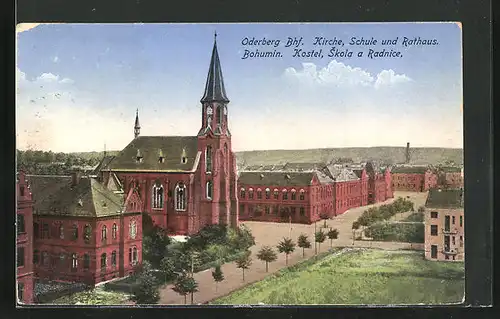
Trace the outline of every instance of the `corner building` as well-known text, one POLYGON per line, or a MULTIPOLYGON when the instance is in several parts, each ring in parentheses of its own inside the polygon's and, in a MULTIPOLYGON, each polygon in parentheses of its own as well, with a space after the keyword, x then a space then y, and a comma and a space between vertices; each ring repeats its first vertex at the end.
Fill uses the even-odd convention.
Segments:
POLYGON ((236 228, 238 224, 238 212, 236 158, 231 146, 231 135, 228 123, 228 108, 229 100, 226 94, 216 41, 215 39, 203 97, 200 101, 202 106, 200 128, 196 136, 141 136, 139 116, 137 113, 134 129, 134 139, 114 158, 107 158, 100 168, 100 176, 105 184, 113 176, 118 177, 118 183, 122 185, 125 193, 135 189, 143 205, 143 212, 150 216, 155 224, 165 229, 172 235, 192 235, 206 225, 215 224, 226 224, 236 228))

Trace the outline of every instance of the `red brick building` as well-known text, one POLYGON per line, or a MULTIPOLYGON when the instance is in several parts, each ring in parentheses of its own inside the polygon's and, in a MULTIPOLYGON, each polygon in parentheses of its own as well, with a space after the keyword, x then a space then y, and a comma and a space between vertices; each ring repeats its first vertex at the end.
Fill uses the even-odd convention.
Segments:
POLYGON ((426 166, 400 166, 392 168, 392 186, 394 190, 400 191, 419 192, 423 192, 427 191, 431 188, 436 187, 437 183, 437 176, 433 170, 426 166))
POLYGON ((33 277, 33 265, 32 261, 33 251, 33 201, 30 187, 26 179, 25 173, 21 171, 18 175, 17 180, 17 213, 16 217, 17 235, 17 249, 16 253, 17 261, 17 296, 18 302, 28 304, 33 302, 33 288, 34 284, 33 277))
POLYGON ((204 93, 202 98, 201 127, 196 136, 140 136, 140 127, 139 118, 137 113, 134 129, 134 139, 115 157, 107 160, 100 167, 100 175, 104 183, 108 182, 114 173, 127 194, 132 189, 136 189, 139 197, 144 204, 143 211, 150 215, 155 224, 167 230, 172 235, 189 235, 195 233, 205 225, 222 223, 236 227, 238 223, 238 211, 236 161, 235 155, 232 150, 228 119, 228 100, 225 89, 216 42, 215 40, 204 93))
POLYGON ((115 188, 103 184, 93 177, 81 177, 76 171, 72 176, 47 176, 33 175, 27 176, 33 192, 35 215, 33 223, 34 247, 32 255, 36 278, 40 279, 67 282, 80 282, 92 285, 104 281, 125 276, 131 273, 135 265, 142 262, 142 223, 141 212, 143 204, 136 190, 131 188, 124 194, 120 188, 115 188))
POLYGON ((248 220, 282 222, 309 223, 315 222, 323 216, 333 217, 341 214, 352 208, 368 205, 369 201, 370 180, 373 186, 372 192, 377 195, 372 198, 373 203, 383 201, 393 197, 390 185, 390 170, 382 172, 372 166, 372 175, 368 174, 364 166, 354 168, 343 165, 330 165, 319 163, 288 163, 284 165, 254 166, 248 167, 240 173, 238 181, 240 210, 240 220, 248 220))

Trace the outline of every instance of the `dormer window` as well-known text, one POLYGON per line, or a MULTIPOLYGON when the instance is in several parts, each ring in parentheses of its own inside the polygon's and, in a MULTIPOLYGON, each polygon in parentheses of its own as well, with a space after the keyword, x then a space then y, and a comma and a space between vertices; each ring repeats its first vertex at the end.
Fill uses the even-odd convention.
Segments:
POLYGON ((143 157, 139 149, 137 150, 136 159, 137 163, 142 163, 143 161, 143 157))
POLYGON ((81 208, 83 206, 83 202, 82 199, 80 199, 78 200, 78 204, 81 208))
POLYGON ((182 151, 181 158, 181 162, 182 164, 186 164, 187 162, 187 156, 186 151, 184 148, 182 151))

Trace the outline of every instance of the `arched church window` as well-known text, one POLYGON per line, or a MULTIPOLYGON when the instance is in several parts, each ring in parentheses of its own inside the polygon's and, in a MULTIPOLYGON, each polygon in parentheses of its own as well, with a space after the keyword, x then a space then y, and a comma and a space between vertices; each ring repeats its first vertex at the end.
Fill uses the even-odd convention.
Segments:
POLYGON ((117 232, 118 228, 115 222, 112 227, 112 238, 115 239, 117 238, 117 232))
POLYGON ((84 233, 83 235, 85 243, 90 243, 91 239, 91 234, 92 230, 91 226, 87 224, 84 228, 84 233))
POLYGON ((240 191, 240 198, 245 199, 245 194, 246 196, 245 192, 245 188, 241 188, 240 191))
POLYGON ((222 120, 222 106, 217 106, 216 109, 216 122, 217 124, 221 124, 222 120))
POLYGON ((273 193, 275 201, 276 200, 279 198, 279 193, 278 189, 274 189, 273 193))
POLYGON ((133 247, 132 254, 132 264, 136 264, 138 260, 138 252, 136 247, 133 247))
POLYGON ((262 199, 262 191, 259 187, 257 190, 257 199, 262 199))
POLYGON ((248 194, 249 192, 248 196, 249 194, 249 199, 253 199, 254 194, 254 190, 251 188, 249 188, 248 194))
POLYGON ((163 197, 164 191, 163 186, 158 183, 153 186, 152 202, 153 200, 153 209, 159 209, 163 208, 163 197))
POLYGON ((296 200, 296 191, 297 190, 293 189, 291 191, 291 200, 296 200))
POLYGON ((211 200, 213 195, 213 191, 212 182, 210 181, 209 180, 206 184, 206 198, 210 200, 211 200))
POLYGON ((104 226, 103 224, 101 233, 102 237, 102 241, 105 242, 107 238, 107 228, 105 224, 104 226))
POLYGON ((175 191, 175 206, 177 211, 185 211, 186 209, 186 188, 184 184, 180 183, 176 186, 175 191))
POLYGON ((270 199, 270 190, 271 189, 267 188, 265 190, 265 195, 266 199, 270 199))
POLYGON ((135 220, 131 220, 130 222, 129 229, 129 235, 131 239, 135 239, 137 234, 137 224, 135 220))
POLYGON ((302 188, 300 191, 299 199, 301 200, 305 200, 305 192, 302 188))
POLYGON ((205 160, 206 172, 208 173, 212 171, 212 150, 211 146, 207 146, 206 148, 205 155, 205 160))
POLYGON ((72 253, 71 256, 71 269, 72 271, 76 271, 78 266, 78 260, 77 255, 76 253, 72 253))
POLYGON ((283 200, 287 200, 288 198, 288 191, 285 189, 282 190, 283 196, 282 194, 283 200))

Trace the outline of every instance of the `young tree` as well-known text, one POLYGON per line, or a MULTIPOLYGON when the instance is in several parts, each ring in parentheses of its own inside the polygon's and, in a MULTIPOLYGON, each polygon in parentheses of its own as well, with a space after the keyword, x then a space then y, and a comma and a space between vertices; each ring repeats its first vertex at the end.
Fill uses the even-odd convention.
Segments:
POLYGON ((259 252, 258 251, 257 258, 260 260, 264 261, 266 265, 266 272, 268 272, 268 263, 273 262, 277 260, 277 255, 275 251, 269 246, 263 246, 259 252))
POLYGON ((136 284, 132 288, 132 295, 130 299, 137 304, 156 304, 160 299, 157 283, 156 279, 150 270, 143 270, 135 276, 136 280, 136 284))
POLYGON ((224 280, 224 276, 222 272, 221 267, 220 265, 217 265, 212 272, 212 276, 216 284, 216 293, 218 289, 218 283, 223 281, 224 280))
POLYGON ((279 252, 281 253, 285 253, 286 259, 286 265, 288 265, 288 255, 292 253, 295 249, 295 243, 289 238, 283 238, 283 240, 279 243, 277 247, 279 252))
POLYGON ((165 283, 167 283, 171 280, 175 279, 176 277, 176 273, 175 264, 171 258, 169 257, 164 257, 160 262, 160 270, 164 273, 165 283))
POLYGON ((191 277, 187 277, 185 280, 184 285, 186 292, 191 294, 191 304, 195 303, 194 302, 194 293, 198 291, 198 284, 192 276, 191 277))
POLYGON ((325 240, 327 236, 326 235, 321 229, 320 231, 316 232, 315 236, 315 240, 318 244, 318 253, 320 250, 320 246, 325 240))
POLYGON ((245 269, 248 269, 250 266, 252 262, 251 253, 251 251, 247 250, 243 255, 239 257, 236 261, 237 268, 238 268, 242 269, 243 281, 245 280, 244 273, 245 275, 245 269))
POLYGON ((329 238, 331 243, 331 248, 333 244, 333 240, 338 238, 338 235, 339 233, 337 229, 331 229, 331 227, 327 234, 328 238, 329 238))
POLYGON ((303 259, 305 256, 305 248, 309 248, 311 247, 311 243, 308 238, 307 235, 303 234, 301 234, 298 238, 298 243, 297 241, 298 247, 302 248, 303 252, 303 259))
POLYGON ((180 295, 185 297, 184 298, 185 304, 187 303, 187 296, 189 293, 187 285, 187 279, 190 277, 185 272, 182 276, 178 277, 172 289, 174 291, 180 295))

